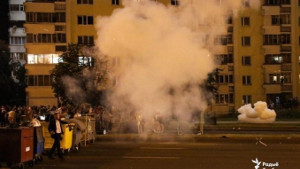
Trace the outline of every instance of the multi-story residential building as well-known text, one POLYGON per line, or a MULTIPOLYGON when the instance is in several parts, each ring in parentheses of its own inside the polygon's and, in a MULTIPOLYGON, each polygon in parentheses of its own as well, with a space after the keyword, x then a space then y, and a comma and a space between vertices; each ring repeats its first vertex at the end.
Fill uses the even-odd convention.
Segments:
MULTIPOLYGON (((284 103, 293 98, 300 96, 299 86, 300 76, 300 51, 299 47, 300 39, 300 31, 299 27, 300 23, 300 0, 261 0, 262 4, 259 9, 255 9, 249 8, 249 3, 244 2, 245 10, 239 13, 239 17, 228 20, 228 33, 219 37, 221 43, 216 44, 214 51, 216 56, 223 59, 218 68, 222 69, 217 79, 219 90, 213 106, 213 111, 220 113, 224 113, 236 110, 245 103, 254 103, 260 100, 280 106, 284 103)), ((96 31, 94 26, 95 18, 100 15, 110 15, 115 8, 121 7, 121 0, 107 0, 103 1, 93 0, 27 0, 25 4, 27 41, 26 45, 28 65, 26 64, 28 80, 28 105, 56 105, 57 101, 52 92, 50 85, 50 79, 49 72, 58 61, 58 56, 65 50, 68 43, 78 43, 92 45, 96 37, 96 31)), ((180 5, 179 0, 157 0, 165 4, 180 5)))
MULTIPOLYGON (((25 0, 9 0, 9 19, 10 23, 9 34, 9 45, 11 60, 13 62, 20 62, 21 64, 25 64, 26 62, 26 51, 24 46, 26 41, 26 35, 25 30, 23 26, 25 22, 25 14, 23 2, 24 4, 25 0)), ((12 75, 13 79, 16 76, 12 75)))

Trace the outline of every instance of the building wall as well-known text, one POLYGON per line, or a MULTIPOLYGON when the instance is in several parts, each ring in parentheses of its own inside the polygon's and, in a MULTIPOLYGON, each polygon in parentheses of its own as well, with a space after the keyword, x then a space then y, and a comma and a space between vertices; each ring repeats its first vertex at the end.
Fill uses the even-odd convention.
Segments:
MULTIPOLYGON (((291 4, 285 5, 263 5, 258 9, 247 8, 243 11, 239 13, 237 18, 234 18, 232 23, 228 23, 228 27, 234 31, 228 31, 228 35, 232 38, 232 42, 225 45, 217 45, 214 50, 216 55, 233 55, 233 62, 219 65, 221 70, 220 75, 233 77, 233 82, 219 84, 219 101, 214 104, 212 110, 220 114, 224 114, 236 110, 242 105, 259 101, 275 102, 276 97, 280 97, 281 100, 286 97, 300 97, 300 91, 299 87, 300 79, 300 73, 299 62, 300 58, 299 39, 300 32, 299 25, 299 19, 300 13, 298 0, 291 0, 291 4), (264 36, 269 34, 276 35, 291 34, 291 44, 286 44, 266 45, 264 42, 264 36), (266 55, 280 55, 291 54, 291 62, 287 63, 266 63, 266 55), (290 14, 291 24, 286 24, 272 25, 272 15, 284 15, 290 14), (283 84, 279 83, 272 83, 269 75, 276 74, 280 75, 290 73, 292 77, 290 82, 286 81, 283 84), (247 84, 243 84, 243 76, 250 77, 251 83, 247 84), (250 19, 249 25, 242 25, 242 19, 246 17, 250 19), (250 37, 250 45, 243 45, 243 38, 250 37), (244 56, 250 56, 250 64, 243 64, 244 56), (281 27, 290 27, 291 32, 283 32, 281 27), (282 51, 282 48, 288 48, 290 46, 292 51, 282 51), (281 12, 290 7, 292 12, 281 12)), ((114 9, 122 7, 121 5, 112 5, 110 0, 94 0, 92 4, 79 4, 74 0, 67 0, 64 2, 48 2, 50 3, 29 2, 25 2, 26 12, 50 12, 48 13, 62 12, 66 12, 66 22, 52 23, 35 23, 27 22, 25 26, 27 34, 45 34, 66 33, 66 43, 27 43, 26 46, 27 53, 38 57, 46 54, 59 55, 63 51, 57 51, 55 46, 62 46, 68 43, 78 43, 78 36, 87 36, 94 37, 94 42, 97 37, 94 25, 82 25, 78 24, 78 16, 93 16, 93 21, 95 25, 97 16, 106 16, 111 15, 114 9), (57 30, 58 25, 64 29, 57 30)), ((27 90, 30 105, 41 104, 48 99, 53 103, 54 96, 50 87, 41 86, 29 86, 27 90)), ((48 74, 55 64, 27 64, 28 76, 43 72, 43 75, 48 74)), ((171 0, 158 0, 166 5, 170 5, 171 0)))

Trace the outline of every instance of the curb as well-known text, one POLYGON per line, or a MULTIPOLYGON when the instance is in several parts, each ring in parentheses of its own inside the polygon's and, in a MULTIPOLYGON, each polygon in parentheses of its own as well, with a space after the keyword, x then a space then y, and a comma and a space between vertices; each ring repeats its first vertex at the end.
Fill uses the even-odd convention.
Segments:
POLYGON ((248 143, 263 141, 268 143, 289 144, 300 144, 300 134, 243 134, 218 134, 196 135, 191 134, 181 135, 172 135, 156 134, 158 135, 152 134, 145 134, 141 135, 137 134, 110 134, 106 135, 96 135, 96 141, 101 142, 158 142, 178 142, 201 143, 248 143))

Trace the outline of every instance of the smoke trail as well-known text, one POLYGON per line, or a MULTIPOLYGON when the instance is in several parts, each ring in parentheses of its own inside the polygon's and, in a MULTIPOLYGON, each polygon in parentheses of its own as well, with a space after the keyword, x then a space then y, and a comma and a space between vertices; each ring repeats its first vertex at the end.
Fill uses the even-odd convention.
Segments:
POLYGON ((203 96, 203 91, 199 89, 199 84, 203 83, 206 78, 208 73, 213 71, 216 66, 212 50, 214 47, 214 36, 226 33, 226 21, 229 15, 241 9, 243 0, 229 0, 217 1, 189 0, 181 1, 179 7, 167 6, 157 2, 146 0, 140 2, 125 0, 123 4, 124 8, 115 10, 111 16, 99 17, 97 21, 98 38, 96 43, 102 53, 118 64, 111 64, 110 70, 112 77, 116 77, 117 84, 114 88, 110 101, 113 105, 122 111, 133 111, 141 113, 143 117, 148 118, 153 117, 154 113, 159 112, 164 116, 174 115, 183 120, 188 120, 192 111, 197 110, 205 110, 207 103, 203 96), (236 11, 231 11, 231 9, 236 9, 236 11))
POLYGON ((254 110, 251 105, 252 104, 248 104, 243 106, 238 109, 238 112, 241 114, 238 116, 238 120, 242 122, 255 123, 272 123, 275 121, 276 117, 276 112, 273 110, 267 108, 267 103, 265 102, 259 101, 254 104, 254 110))
POLYGON ((82 86, 81 81, 75 78, 68 76, 64 76, 63 78, 62 76, 62 81, 65 88, 65 93, 67 97, 75 103, 80 104, 84 102, 85 102, 86 97, 86 93, 85 92, 82 88, 82 86))

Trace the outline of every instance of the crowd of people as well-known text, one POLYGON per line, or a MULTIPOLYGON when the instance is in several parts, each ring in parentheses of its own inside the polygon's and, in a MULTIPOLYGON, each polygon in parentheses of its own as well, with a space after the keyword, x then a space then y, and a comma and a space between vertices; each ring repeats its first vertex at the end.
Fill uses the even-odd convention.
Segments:
POLYGON ((96 130, 101 131, 105 130, 106 132, 111 130, 112 126, 112 115, 107 109, 102 106, 93 107, 88 105, 82 105, 77 107, 69 105, 60 107, 52 106, 7 106, 2 105, 0 115, 0 127, 8 127, 31 126, 35 126, 40 121, 50 121, 53 116, 56 112, 59 112, 62 118, 71 119, 75 117, 79 117, 83 115, 89 115, 95 117, 96 123, 96 130))

